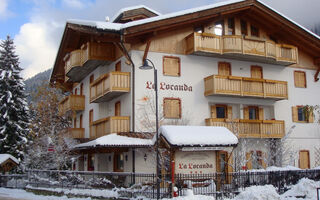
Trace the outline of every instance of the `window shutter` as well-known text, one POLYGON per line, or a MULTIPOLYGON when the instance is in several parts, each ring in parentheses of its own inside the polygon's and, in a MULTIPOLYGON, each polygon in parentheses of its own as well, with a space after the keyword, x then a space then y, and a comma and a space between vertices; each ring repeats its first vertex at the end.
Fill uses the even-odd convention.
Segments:
POLYGON ((262 157, 261 155, 262 162, 262 166, 265 170, 267 166, 266 160, 267 158, 267 153, 263 152, 262 153, 262 157))
POLYGON ((244 112, 244 119, 249 119, 249 107, 245 107, 243 108, 244 112))
POLYGON ((306 75, 304 71, 294 71, 294 79, 295 87, 306 88, 306 75))
POLYGON ((232 106, 228 106, 227 109, 227 117, 228 119, 232 119, 232 113, 233 115, 232 110, 232 106))
POLYGON ((294 122, 298 122, 298 110, 296 106, 293 106, 292 109, 292 121, 294 122))
MULTIPOLYGON (((231 153, 228 153, 228 157, 229 155, 228 160, 227 173, 232 173, 233 171, 233 166, 232 168, 233 164, 233 158, 231 153)), ((229 185, 232 181, 232 175, 230 174, 228 174, 227 181, 229 185)))
POLYGON ((171 99, 165 98, 164 101, 164 117, 167 118, 181 118, 181 104, 180 99, 171 99))
POLYGON ((231 75, 231 67, 230 63, 224 62, 219 62, 218 65, 218 74, 220 75, 227 76, 231 75))
POLYGON ((264 120, 264 109, 263 108, 259 108, 259 120, 264 120))
POLYGON ((252 169, 252 159, 251 152, 247 152, 246 155, 246 167, 248 170, 252 169))
POLYGON ((213 105, 211 107, 211 118, 217 118, 216 113, 216 107, 217 106, 213 105))
POLYGON ((314 114, 312 110, 309 114, 308 122, 311 123, 315 122, 314 121, 314 114))
POLYGON ((180 76, 180 58, 178 57, 170 57, 166 56, 164 57, 163 58, 163 73, 164 75, 173 76, 180 76))

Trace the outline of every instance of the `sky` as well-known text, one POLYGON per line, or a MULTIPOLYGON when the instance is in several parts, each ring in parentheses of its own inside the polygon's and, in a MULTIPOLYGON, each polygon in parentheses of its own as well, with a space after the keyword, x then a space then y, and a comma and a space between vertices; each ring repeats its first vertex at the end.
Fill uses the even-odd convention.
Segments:
MULTIPOLYGON (((29 78, 40 72, 53 67, 54 62, 66 22, 66 20, 71 19, 99 20, 104 21, 107 16, 112 18, 121 8, 138 5, 145 5, 163 14, 215 3, 220 2, 225 0, 115 0, 21 0, 0 0, 0 40, 5 39, 8 35, 15 40, 16 52, 20 59, 20 66, 24 69, 21 74, 25 78, 29 78)), ((298 23, 308 28, 320 23, 320 0, 261 0, 265 3, 288 17, 298 23)))

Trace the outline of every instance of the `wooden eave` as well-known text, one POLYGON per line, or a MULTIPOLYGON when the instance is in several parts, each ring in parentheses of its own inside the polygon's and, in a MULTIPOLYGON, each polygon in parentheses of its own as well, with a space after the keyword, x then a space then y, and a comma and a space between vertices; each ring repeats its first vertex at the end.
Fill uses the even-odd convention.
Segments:
POLYGON ((100 29, 93 27, 75 24, 67 23, 62 38, 55 61, 53 69, 50 80, 50 83, 53 84, 57 82, 63 83, 65 75, 64 68, 64 61, 63 59, 67 53, 69 53, 74 50, 79 49, 85 43, 89 41, 106 42, 120 42, 120 36, 119 32, 115 31, 108 31, 100 29))

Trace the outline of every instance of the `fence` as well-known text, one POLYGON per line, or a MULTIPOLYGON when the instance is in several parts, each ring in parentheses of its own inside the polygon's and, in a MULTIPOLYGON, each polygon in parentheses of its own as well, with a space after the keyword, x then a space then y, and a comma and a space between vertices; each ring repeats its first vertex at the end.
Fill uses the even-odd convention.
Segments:
MULTIPOLYGON (((68 171, 48 170, 29 170, 25 175, 0 175, 0 187, 23 188, 27 185, 35 188, 39 187, 44 188, 67 188, 112 190, 118 188, 119 196, 130 198, 139 196, 143 196, 149 198, 156 198, 156 175, 145 173, 131 173, 123 172, 119 173, 109 172, 68 171)), ((192 188, 194 193, 203 195, 214 196, 218 199, 226 197, 232 198, 240 192, 243 188, 255 185, 272 185, 277 189, 280 194, 288 190, 290 186, 295 184, 302 178, 307 178, 318 181, 320 180, 320 170, 294 170, 290 171, 268 171, 246 172, 221 173, 203 174, 175 174, 173 178, 178 191, 177 192, 179 196, 183 196, 186 192, 188 188, 192 188)), ((172 186, 171 182, 172 178, 169 174, 162 174, 160 182, 160 197, 171 197, 171 190, 172 186)))

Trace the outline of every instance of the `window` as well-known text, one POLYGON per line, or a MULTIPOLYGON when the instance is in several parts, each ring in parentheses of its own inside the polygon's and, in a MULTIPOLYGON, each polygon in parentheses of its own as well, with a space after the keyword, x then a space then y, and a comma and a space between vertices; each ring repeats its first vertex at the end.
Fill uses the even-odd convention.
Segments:
POLYGON ((292 118, 293 122, 297 122, 312 123, 314 122, 314 114, 312 110, 310 110, 308 114, 308 108, 304 106, 293 106, 292 109, 292 118))
POLYGON ((223 21, 218 21, 220 22, 216 22, 214 28, 214 34, 220 36, 224 35, 223 34, 223 21))
POLYGON ((262 108, 260 108, 256 106, 247 106, 249 107, 244 107, 244 119, 255 120, 264 120, 264 109, 262 108))
POLYGON ((163 111, 165 119, 166 118, 178 119, 181 118, 181 100, 177 98, 164 98, 163 107, 163 111))
POLYGON ((180 66, 180 58, 178 57, 164 56, 163 59, 163 75, 172 76, 179 76, 181 75, 180 66))
POLYGON ((228 18, 228 35, 234 35, 235 33, 235 27, 234 18, 228 18))
POLYGON ((227 76, 231 75, 231 64, 226 62, 219 62, 218 65, 218 74, 220 75, 227 76))
POLYGON ((246 153, 246 168, 249 169, 259 169, 266 168, 267 166, 265 162, 266 154, 261 151, 251 151, 246 153))
POLYGON ((94 171, 94 155, 90 154, 88 154, 88 171, 94 171))
POLYGON ((244 35, 248 35, 247 24, 247 22, 243 20, 240 21, 241 25, 241 34, 244 35))
POLYGON ((258 112, 259 112, 257 107, 249 107, 249 119, 252 120, 258 119, 258 112))
POLYGON ((227 107, 224 105, 216 105, 216 118, 227 118, 227 107))
POLYGON ((117 62, 119 63, 116 63, 115 67, 115 71, 121 72, 121 61, 117 62))
POLYGON ((251 66, 251 77, 254 78, 262 79, 263 77, 262 67, 258 66, 251 66))
POLYGON ((251 26, 251 36, 258 37, 259 37, 259 29, 256 27, 252 25, 251 26))
POLYGON ((124 168, 124 156, 122 152, 121 153, 119 152, 115 152, 114 155, 114 172, 123 172, 124 168))
POLYGON ((115 103, 115 116, 121 116, 121 102, 119 101, 115 103))
POLYGON ((306 88, 306 73, 303 71, 294 71, 294 81, 295 87, 304 88, 306 88))
POLYGON ((90 77, 90 84, 94 82, 94 76, 93 73, 90 77))

